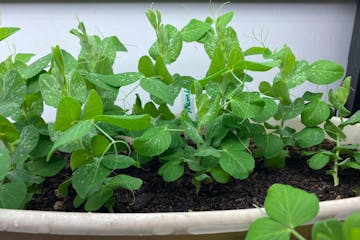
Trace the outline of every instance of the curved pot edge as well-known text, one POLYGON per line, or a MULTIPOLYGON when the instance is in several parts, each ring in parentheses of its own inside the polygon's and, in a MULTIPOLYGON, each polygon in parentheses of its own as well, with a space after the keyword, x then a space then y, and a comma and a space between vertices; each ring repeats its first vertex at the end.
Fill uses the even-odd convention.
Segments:
MULTIPOLYGON (((0 231, 65 235, 89 235, 130 236, 153 235, 180 235, 207 234, 231 232, 239 232, 246 231, 251 223, 258 218, 266 215, 263 208, 259 209, 230 210, 189 212, 161 213, 131 213, 119 214, 115 213, 111 214, 106 213, 60 212, 21 210, 0 209, 0 231)), ((352 198, 326 201, 320 202, 320 210, 315 220, 319 220, 327 218, 332 218, 343 219, 348 215, 355 211, 360 211, 360 197, 354 197, 352 198)))

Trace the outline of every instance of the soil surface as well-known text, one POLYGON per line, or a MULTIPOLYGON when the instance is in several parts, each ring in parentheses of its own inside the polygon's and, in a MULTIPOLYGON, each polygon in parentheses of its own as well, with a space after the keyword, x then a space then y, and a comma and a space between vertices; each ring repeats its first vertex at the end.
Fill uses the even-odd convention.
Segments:
MULTIPOLYGON (((286 168, 282 169, 265 169, 262 162, 258 159, 254 172, 245 180, 233 180, 226 184, 213 183, 209 184, 202 184, 201 191, 197 194, 194 186, 191 182, 191 175, 190 171, 186 171, 184 176, 176 182, 170 183, 166 183, 156 173, 159 167, 157 161, 153 161, 150 165, 145 166, 141 169, 131 168, 121 172, 143 179, 144 183, 140 190, 132 192, 125 190, 118 190, 115 195, 114 212, 125 212, 129 213, 138 212, 175 212, 253 208, 255 206, 263 206, 267 191, 270 186, 275 183, 279 183, 288 184, 316 194, 320 200, 329 200, 338 199, 356 196, 359 191, 360 181, 360 176, 359 171, 348 169, 341 171, 339 175, 340 179, 340 185, 336 187, 333 186, 333 178, 325 173, 326 169, 317 171, 311 170, 307 164, 308 157, 300 156, 301 149, 293 148, 290 152, 290 157, 287 159, 286 168)), ((34 199, 28 204, 27 209, 47 210, 56 211, 84 211, 82 206, 77 209, 73 208, 72 201, 75 196, 75 192, 70 186, 69 191, 69 196, 63 198, 57 194, 57 187, 72 174, 68 167, 55 177, 49 178, 42 184, 42 188, 39 193, 34 195, 34 199)), ((108 212, 105 207, 98 212, 108 212)), ((333 143, 325 142, 322 144, 328 146, 333 143)))

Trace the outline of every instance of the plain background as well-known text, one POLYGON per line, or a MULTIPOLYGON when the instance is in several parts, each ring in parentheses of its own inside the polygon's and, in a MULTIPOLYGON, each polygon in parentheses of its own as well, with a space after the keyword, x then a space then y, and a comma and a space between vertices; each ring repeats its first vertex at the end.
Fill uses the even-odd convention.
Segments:
MULTIPOLYGON (((31 52, 37 55, 34 59, 50 52, 52 47, 57 44, 77 57, 80 48, 78 39, 69 33, 69 29, 77 27, 77 18, 83 21, 87 27, 88 33, 103 36, 116 35, 124 44, 129 52, 119 54, 113 70, 117 73, 137 70, 137 62, 140 57, 147 54, 148 49, 155 39, 155 35, 144 14, 149 7, 161 10, 163 17, 163 22, 172 24, 180 29, 188 23, 191 18, 204 19, 208 16, 216 16, 231 10, 235 12, 235 16, 231 24, 237 32, 242 49, 257 45, 260 38, 266 45, 272 49, 281 48, 284 44, 288 45, 299 59, 304 59, 310 62, 320 59, 326 59, 334 61, 346 67, 356 9, 356 1, 337 2, 277 3, 233 3, 227 4, 218 12, 219 4, 212 6, 208 3, 178 3, 164 2, 151 4, 147 2, 107 3, 0 3, 1 21, 1 26, 18 26, 22 30, 0 44, 1 60, 10 54, 22 52, 31 52)), ((184 75, 190 75, 198 79, 203 77, 209 65, 209 60, 202 47, 197 44, 184 44, 182 53, 178 60, 169 67, 171 73, 180 73, 184 75)), ((293 97, 300 95, 306 90, 317 91, 326 93, 330 88, 337 87, 339 82, 328 86, 315 86, 307 82, 302 88, 292 90, 293 97)), ((251 74, 256 80, 246 86, 251 90, 256 90, 260 81, 272 81, 275 71, 258 74, 251 74)), ((130 90, 134 86, 130 86, 121 90, 119 94, 119 104, 124 107, 131 105, 134 100, 135 92, 139 92, 147 100, 148 94, 138 89, 124 102, 120 100, 126 91, 130 90)), ((47 107, 43 116, 48 120, 53 120, 55 116, 53 109, 47 107)), ((181 97, 174 106, 174 110, 180 112, 183 106, 181 97)))

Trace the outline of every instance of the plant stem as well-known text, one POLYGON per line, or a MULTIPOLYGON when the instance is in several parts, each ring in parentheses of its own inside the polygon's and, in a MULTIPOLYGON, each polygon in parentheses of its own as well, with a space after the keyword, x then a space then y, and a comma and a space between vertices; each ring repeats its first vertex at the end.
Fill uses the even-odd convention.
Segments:
POLYGON ((338 147, 340 146, 340 142, 339 137, 337 137, 336 142, 336 144, 337 148, 335 157, 334 162, 333 172, 332 174, 334 181, 334 186, 338 186, 339 185, 338 170, 338 161, 340 158, 340 151, 338 147))
POLYGON ((291 229, 291 233, 299 240, 306 240, 303 236, 294 229, 291 229))

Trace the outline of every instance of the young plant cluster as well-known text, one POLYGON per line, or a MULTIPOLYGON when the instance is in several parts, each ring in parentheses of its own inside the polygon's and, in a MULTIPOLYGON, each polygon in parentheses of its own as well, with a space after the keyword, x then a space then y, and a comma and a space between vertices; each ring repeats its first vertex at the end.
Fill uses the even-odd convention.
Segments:
MULTIPOLYGON (((229 12, 216 18, 194 19, 180 29, 172 25, 163 23, 161 12, 149 9, 146 15, 156 35, 156 39, 149 49, 149 54, 139 59, 137 72, 113 73, 113 66, 118 52, 125 52, 126 48, 116 36, 102 38, 88 34, 82 22, 69 32, 79 39, 81 47, 79 55, 75 57, 58 46, 53 47, 51 53, 28 64, 34 54, 20 53, 10 56, 0 64, 0 168, 0 208, 23 208, 38 190, 45 178, 56 175, 66 166, 70 167, 73 175, 59 186, 59 193, 66 196, 70 185, 77 192, 73 204, 75 208, 82 206, 88 211, 95 211, 104 206, 111 212, 114 201, 114 193, 119 189, 138 190, 143 183, 141 179, 124 174, 122 170, 133 167, 140 168, 152 161, 159 161, 158 174, 168 183, 183 177, 186 168, 192 175, 192 182, 198 192, 202 184, 211 182, 226 183, 232 178, 241 180, 246 178, 253 172, 256 158, 268 167, 285 167, 285 160, 289 153, 286 147, 293 146, 308 148, 322 143, 326 134, 337 143, 332 150, 305 151, 310 158, 309 166, 314 169, 326 168, 333 177, 335 185, 339 184, 338 171, 345 168, 360 169, 360 155, 356 151, 358 145, 345 145, 341 143, 347 138, 343 130, 346 126, 360 123, 360 112, 345 120, 350 113, 344 106, 350 90, 350 78, 346 78, 340 88, 335 91, 329 90, 329 101, 323 101, 323 93, 307 92, 295 99, 291 98, 290 90, 308 81, 318 85, 330 84, 342 78, 345 70, 339 65, 327 60, 319 60, 311 63, 296 58, 289 46, 273 51, 262 44, 245 50, 240 47, 236 31, 229 25, 233 17, 233 12, 229 12), (202 79, 169 72, 168 66, 176 61, 186 43, 201 44, 210 60, 210 66, 202 79), (120 88, 132 84, 141 88, 150 95, 150 101, 144 103, 138 94, 134 105, 129 109, 124 109, 115 104, 120 88), (183 89, 194 95, 197 112, 195 120, 191 118, 186 110, 180 113, 172 112, 171 107, 183 89), (251 72, 266 72, 274 69, 278 72, 272 82, 260 82, 259 91, 249 91, 247 85, 252 83, 251 72), (44 104, 56 108, 56 122, 46 123, 42 117, 44 104), (301 118, 303 128, 299 131, 287 126, 287 120, 301 118), (331 120, 337 111, 340 117, 340 123, 336 125, 331 120)), ((20 29, 2 27, 0 31, 0 41, 20 29)))

